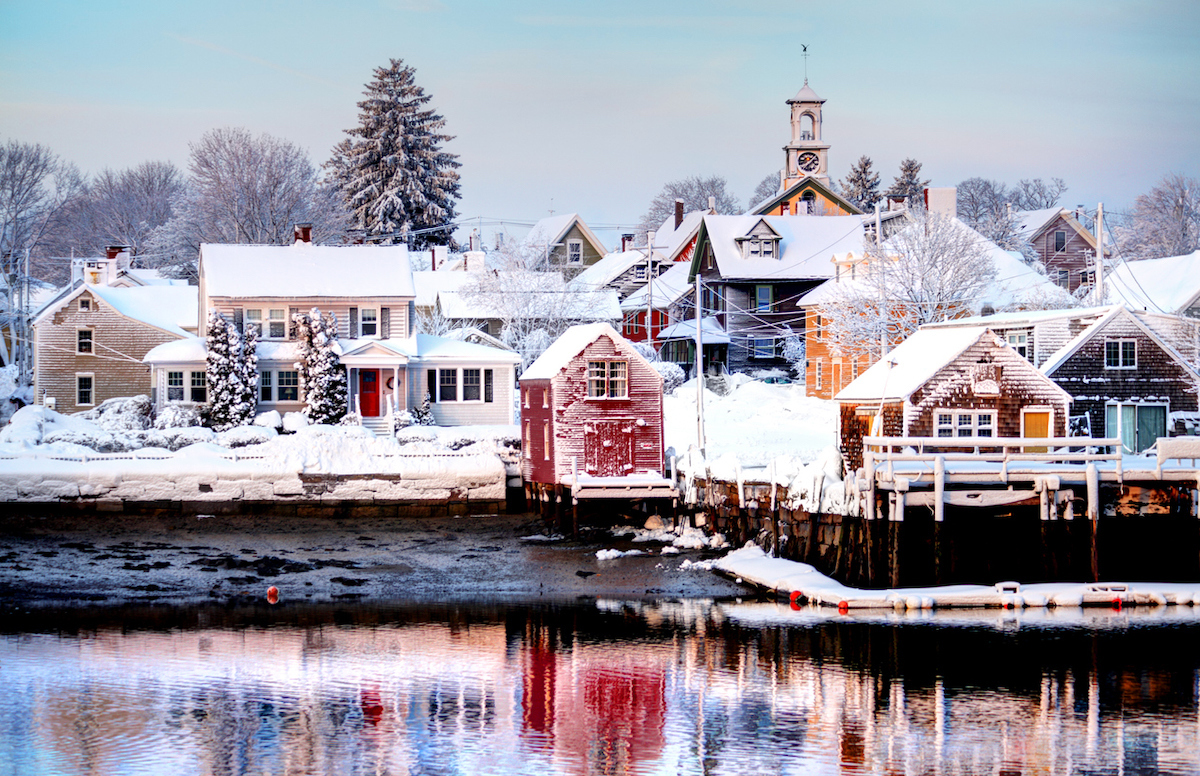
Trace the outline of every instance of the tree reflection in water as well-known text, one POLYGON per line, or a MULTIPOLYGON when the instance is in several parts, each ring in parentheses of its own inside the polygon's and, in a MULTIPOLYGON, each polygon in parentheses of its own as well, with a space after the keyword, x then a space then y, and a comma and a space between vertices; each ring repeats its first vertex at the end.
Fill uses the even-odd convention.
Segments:
POLYGON ((0 637, 0 759, 18 773, 353 773, 538 774, 961 773, 1200 772, 1197 683, 1200 672, 1200 617, 1187 608, 1143 613, 1007 614, 849 618, 768 604, 585 601, 554 605, 471 604, 349 608, 291 605, 280 608, 67 610, 9 618, 0 637))

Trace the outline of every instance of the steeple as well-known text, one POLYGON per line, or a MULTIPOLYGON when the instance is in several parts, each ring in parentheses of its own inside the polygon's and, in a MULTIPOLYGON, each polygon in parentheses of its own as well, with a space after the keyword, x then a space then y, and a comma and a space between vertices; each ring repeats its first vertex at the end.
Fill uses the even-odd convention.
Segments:
POLYGON ((822 143, 822 107, 825 101, 809 85, 806 76, 803 86, 793 98, 786 101, 791 110, 791 141, 784 147, 785 161, 783 187, 786 188, 806 176, 812 176, 829 186, 827 158, 828 144, 822 143))

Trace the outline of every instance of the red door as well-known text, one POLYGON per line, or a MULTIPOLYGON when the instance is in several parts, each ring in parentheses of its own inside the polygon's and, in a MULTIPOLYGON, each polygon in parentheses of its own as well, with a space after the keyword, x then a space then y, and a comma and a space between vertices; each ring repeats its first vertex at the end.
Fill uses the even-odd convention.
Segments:
POLYGON ((379 417, 379 370, 361 370, 360 375, 360 409, 362 417, 379 417))
POLYGON ((586 473, 596 476, 624 476, 633 469, 633 420, 625 421, 592 421, 585 423, 585 461, 586 473))

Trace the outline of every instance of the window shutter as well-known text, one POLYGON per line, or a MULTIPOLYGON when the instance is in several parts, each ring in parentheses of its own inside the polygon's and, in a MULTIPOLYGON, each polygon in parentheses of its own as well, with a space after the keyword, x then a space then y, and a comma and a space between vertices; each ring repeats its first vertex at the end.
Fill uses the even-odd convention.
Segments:
POLYGON ((298 328, 293 317, 299 313, 299 308, 293 307, 288 307, 288 339, 296 339, 298 335, 298 328))
POLYGON ((349 337, 352 339, 359 337, 359 326, 358 307, 349 307, 349 337))
POLYGON ((242 307, 234 310, 234 325, 237 331, 244 333, 244 315, 242 307))
POLYGON ((485 403, 490 403, 494 402, 493 377, 493 370, 487 368, 484 372, 484 399, 485 403))
POLYGON ((431 403, 437 401, 437 369, 427 369, 427 388, 431 403))
POLYGON ((384 339, 390 338, 390 308, 382 307, 380 310, 380 337, 384 339))

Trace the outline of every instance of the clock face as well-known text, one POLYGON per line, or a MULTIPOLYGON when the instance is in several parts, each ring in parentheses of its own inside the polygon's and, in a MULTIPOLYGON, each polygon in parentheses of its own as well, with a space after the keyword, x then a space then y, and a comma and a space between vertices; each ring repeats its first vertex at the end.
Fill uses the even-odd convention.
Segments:
POLYGON ((806 172, 813 172, 819 168, 820 160, 817 154, 810 152, 806 152, 799 155, 797 159, 797 164, 798 168, 806 172))

